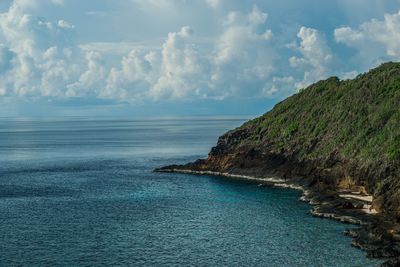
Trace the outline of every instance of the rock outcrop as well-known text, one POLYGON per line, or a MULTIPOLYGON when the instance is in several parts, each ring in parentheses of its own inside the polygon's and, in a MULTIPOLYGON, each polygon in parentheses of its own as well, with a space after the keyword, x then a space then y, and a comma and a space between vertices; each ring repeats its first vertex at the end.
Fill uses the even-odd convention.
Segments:
POLYGON ((335 204, 328 207, 319 207, 318 214, 347 214, 351 212, 367 223, 358 231, 349 233, 354 237, 353 245, 366 249, 370 257, 382 257, 391 258, 386 264, 393 264, 400 255, 400 229, 398 225, 400 218, 400 63, 386 63, 375 69, 352 80, 341 81, 335 77, 314 84, 278 104, 269 112, 220 137, 216 146, 212 148, 207 159, 201 159, 195 162, 180 166, 176 165, 158 169, 158 171, 171 171, 188 170, 196 172, 208 171, 262 177, 276 176, 300 185, 311 190, 316 197, 335 204), (363 205, 357 203, 335 203, 343 190, 374 196, 370 208, 379 211, 377 216, 357 214, 357 210, 363 205))

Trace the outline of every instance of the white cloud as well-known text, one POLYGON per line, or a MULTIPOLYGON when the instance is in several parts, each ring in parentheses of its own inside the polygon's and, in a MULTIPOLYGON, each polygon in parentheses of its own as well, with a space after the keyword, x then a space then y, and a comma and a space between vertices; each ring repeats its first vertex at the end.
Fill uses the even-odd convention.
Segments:
POLYGON ((274 96, 278 94, 280 96, 286 96, 291 94, 294 92, 295 84, 295 78, 291 76, 287 76, 285 77, 273 77, 271 82, 267 83, 263 90, 263 95, 269 97, 270 97, 274 96))
POLYGON ((162 99, 175 98, 202 97, 204 93, 202 89, 207 90, 208 86, 201 87, 206 83, 207 77, 207 72, 206 67, 208 63, 202 56, 200 56, 193 43, 192 37, 193 33, 190 27, 182 27, 179 32, 170 32, 160 51, 156 50, 146 52, 146 49, 135 48, 127 55, 123 57, 119 67, 112 68, 107 79, 107 85, 105 89, 102 93, 102 96, 124 98, 134 101, 139 101, 145 98, 162 99))
MULTIPOLYGON (((73 54, 75 49, 75 45, 72 40, 74 27, 67 22, 62 20, 55 22, 51 22, 41 18, 25 14, 23 8, 27 3, 23 1, 17 1, 11 5, 9 10, 6 13, 0 14, 0 29, 7 48, 1 50, 10 52, 3 54, 3 60, 13 54, 12 67, 7 70, 7 74, 2 84, 2 88, 6 87, 9 93, 13 92, 18 95, 25 95, 32 96, 36 95, 51 96, 62 96, 66 85, 75 79, 77 74, 77 64, 73 54)), ((10 67, 10 60, 7 65, 10 67)), ((4 68, 1 73, 4 75, 4 68)))
POLYGON ((132 50, 128 55, 123 57, 120 68, 112 68, 108 75, 106 88, 101 93, 103 97, 114 98, 121 98, 128 99, 132 101, 139 101, 145 98, 152 84, 154 84, 159 72, 158 68, 159 64, 158 59, 160 57, 153 52, 143 53, 139 50, 132 50))
POLYGON ((239 95, 256 96, 261 94, 265 83, 269 79, 270 75, 275 69, 275 65, 277 54, 274 47, 272 31, 265 26, 268 15, 255 6, 252 11, 247 14, 236 12, 231 12, 224 21, 225 29, 221 36, 217 39, 215 52, 213 62, 214 69, 212 75, 212 87, 225 90, 224 95, 239 95))
POLYGON ((189 95, 201 95, 201 89, 202 80, 206 70, 205 69, 206 62, 201 59, 199 53, 193 45, 191 39, 193 33, 190 27, 183 27, 179 32, 169 33, 167 40, 163 45, 162 54, 161 72, 156 84, 150 89, 150 95, 158 99, 162 97, 173 98, 183 98, 189 95))
POLYGON ((373 60, 378 60, 379 57, 387 57, 391 59, 398 60, 400 59, 400 12, 393 14, 385 14, 384 20, 379 20, 375 19, 361 24, 358 29, 353 29, 349 27, 342 27, 335 30, 334 34, 336 42, 343 43, 359 50, 359 54, 367 61, 373 60))
MULTIPOLYGON (((277 42, 267 24, 268 14, 255 6, 248 12, 230 12, 220 24, 220 34, 205 45, 197 43, 193 30, 188 25, 175 32, 170 32, 163 44, 149 45, 144 43, 124 42, 120 43, 102 42, 82 44, 77 43, 75 36, 76 27, 65 20, 51 21, 27 14, 21 4, 13 3, 7 12, 0 14, 0 27, 5 43, 0 49, 0 74, 3 78, 0 84, 1 94, 13 94, 21 96, 72 97, 85 97, 122 99, 128 101, 141 101, 153 99, 185 99, 204 98, 223 99, 230 96, 256 97, 288 94, 296 81, 290 74, 286 76, 276 76, 281 69, 277 42), (109 62, 110 55, 121 59, 109 62)), ((302 56, 290 58, 291 66, 305 73, 303 79, 296 86, 301 86, 312 82, 322 77, 328 72, 326 66, 330 63, 332 56, 322 35, 313 29, 302 27, 299 32, 300 44, 293 47, 302 56)), ((172 3, 156 0, 145 3, 158 6, 172 3)), ((210 4, 220 4, 220 0, 210 4)), ((28 4, 20 0, 17 3, 28 4)))
POLYGON ((336 29, 335 29, 334 33, 335 39, 337 42, 341 42, 345 43, 349 45, 353 45, 359 43, 364 39, 364 35, 362 32, 358 32, 354 31, 349 27, 344 27, 336 29))
POLYGON ((214 52, 200 50, 196 45, 193 30, 189 27, 182 27, 180 31, 169 33, 165 42, 160 50, 156 49, 149 53, 145 48, 137 47, 122 59, 120 67, 113 67, 108 77, 107 87, 105 91, 107 96, 122 96, 137 100, 146 96, 155 99, 207 98, 222 99, 228 96, 240 94, 254 96, 259 96, 263 94, 264 86, 274 68, 274 60, 276 56, 271 41, 273 36, 271 31, 264 26, 268 15, 255 7, 247 14, 237 12, 229 14, 224 23, 224 30, 216 42, 214 52))
POLYGON ((85 51, 96 51, 103 54, 111 54, 121 56, 125 56, 133 50, 159 50, 161 49, 159 45, 149 43, 137 42, 94 42, 90 43, 79 44, 79 48, 85 51))
POLYGON ((251 24, 255 25, 259 25, 265 23, 268 17, 268 14, 263 12, 256 6, 254 6, 252 12, 248 14, 248 19, 251 24))
POLYGON ((100 88, 104 87, 105 80, 105 76, 107 72, 104 66, 102 55, 100 53, 93 51, 87 51, 85 55, 86 66, 84 69, 80 68, 79 71, 79 75, 76 82, 70 83, 66 85, 66 89, 65 96, 70 97, 80 97, 90 95, 94 96, 98 96, 100 88))
MULTIPOLYGON (((149 42, 106 42, 78 43, 76 36, 80 28, 65 20, 49 21, 44 18, 27 14, 30 1, 18 0, 6 12, 0 15, 0 33, 5 44, 0 47, 0 95, 41 96, 60 98, 68 97, 107 98, 135 102, 168 99, 223 99, 229 97, 275 97, 292 93, 294 88, 305 86, 332 73, 333 55, 323 35, 315 29, 302 27, 288 49, 283 47, 288 40, 282 41, 281 36, 275 36, 268 24, 268 14, 255 5, 246 12, 234 11, 228 12, 225 18, 219 20, 215 30, 215 36, 204 38, 200 30, 200 37, 188 26, 169 33, 164 41, 156 40, 149 42), (280 54, 284 48, 286 54, 280 54)), ((184 0, 155 0, 149 1, 131 0, 137 4, 155 7, 170 6, 176 3, 185 3, 184 0)), ((357 43, 359 38, 364 38, 364 33, 354 34, 351 28, 338 29, 338 41, 350 34, 354 37, 345 39, 357 43)), ((208 10, 206 4, 212 7, 221 6, 221 0, 199 0, 198 3, 208 10)), ((214 13, 223 12, 222 7, 214 13)))
POLYGON ((1 32, 8 44, 15 50, 22 52, 27 52, 30 56, 40 56, 39 53, 35 55, 35 51, 40 52, 54 46, 61 46, 63 47, 73 45, 72 40, 74 26, 63 20, 55 22, 51 22, 39 17, 26 14, 20 6, 13 3, 7 13, 0 14, 0 26, 1 32))
MULTIPOLYGON (((332 62, 333 56, 330 49, 327 44, 324 36, 315 29, 305 27, 301 27, 297 35, 300 40, 300 44, 297 47, 295 44, 294 48, 300 52, 301 57, 292 56, 289 60, 290 66, 294 68, 298 69, 305 73, 302 81, 297 83, 296 86, 299 89, 307 86, 312 83, 324 78, 329 74, 329 64, 332 62)), ((289 47, 293 47, 292 43, 289 47)))
POLYGON ((37 2, 30 0, 14 0, 13 3, 15 5, 17 5, 22 8, 26 8, 33 7, 37 5, 37 2))

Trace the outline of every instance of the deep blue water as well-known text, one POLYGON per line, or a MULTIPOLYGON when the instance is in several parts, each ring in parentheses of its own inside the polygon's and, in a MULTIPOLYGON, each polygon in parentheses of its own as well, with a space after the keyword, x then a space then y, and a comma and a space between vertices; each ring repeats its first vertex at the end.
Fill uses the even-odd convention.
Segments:
POLYGON ((271 188, 258 188, 255 184, 214 177, 200 177, 188 175, 152 173, 153 168, 172 163, 184 163, 206 155, 220 134, 243 123, 243 119, 181 119, 136 121, 132 120, 88 120, 82 119, 35 121, 2 119, 0 126, 0 266, 211 266, 376 266, 379 262, 366 259, 364 253, 350 246, 351 240, 341 234, 349 225, 311 217, 308 205, 297 200, 301 194, 296 191, 271 188))

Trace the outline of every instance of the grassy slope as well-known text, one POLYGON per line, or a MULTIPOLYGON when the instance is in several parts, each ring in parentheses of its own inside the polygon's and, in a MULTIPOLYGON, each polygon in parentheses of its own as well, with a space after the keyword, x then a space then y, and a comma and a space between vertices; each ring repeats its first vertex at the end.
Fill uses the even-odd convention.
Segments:
MULTIPOLYGON (((253 148, 287 156, 302 161, 324 160, 334 153, 339 158, 356 162, 361 166, 367 166, 373 170, 378 168, 384 170, 373 176, 386 176, 388 172, 391 177, 374 177, 372 181, 368 181, 373 194, 383 196, 383 206, 390 206, 399 209, 400 197, 400 63, 386 63, 375 69, 352 80, 341 81, 335 77, 319 82, 280 103, 272 110, 264 115, 245 124, 238 130, 247 128, 249 135, 237 142, 232 140, 233 150, 237 150, 253 148)), ((363 177, 356 177, 362 181, 363 177)))
POLYGON ((294 144, 300 158, 315 158, 327 156, 334 150, 338 150, 345 158, 349 157, 369 161, 381 160, 397 164, 400 159, 400 63, 387 63, 353 80, 340 81, 335 77, 315 84, 277 105, 272 111, 248 123, 257 128, 253 133, 252 140, 261 143, 266 140, 272 141, 275 151, 283 152, 287 150, 292 150, 294 144))

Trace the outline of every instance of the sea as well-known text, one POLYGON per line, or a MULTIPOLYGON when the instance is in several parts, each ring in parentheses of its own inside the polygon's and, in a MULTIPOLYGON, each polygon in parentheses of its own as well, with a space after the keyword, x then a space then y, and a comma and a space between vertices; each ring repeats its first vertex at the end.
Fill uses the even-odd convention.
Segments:
POLYGON ((288 189, 257 187, 256 183, 211 176, 200 176, 181 174, 153 173, 154 168, 175 163, 179 164, 206 157, 211 147, 215 145, 219 136, 230 129, 240 126, 248 118, 220 117, 122 119, 118 118, 67 118, 57 119, 0 118, 0 266, 259 266, 378 266, 382 261, 366 259, 366 253, 351 246, 351 239, 343 235, 344 230, 354 227, 330 220, 311 217, 309 205, 299 201, 300 192, 288 189))

